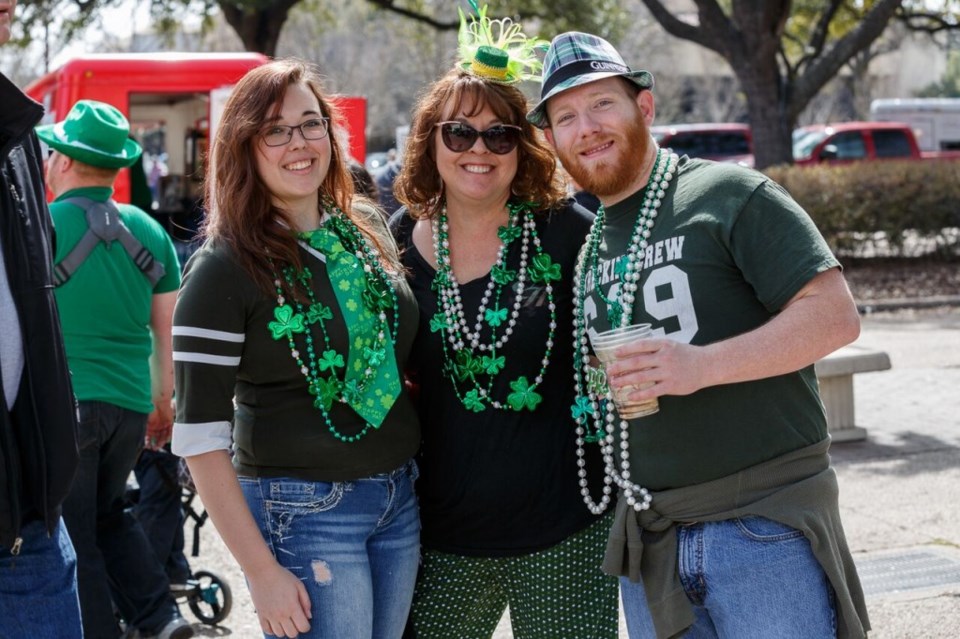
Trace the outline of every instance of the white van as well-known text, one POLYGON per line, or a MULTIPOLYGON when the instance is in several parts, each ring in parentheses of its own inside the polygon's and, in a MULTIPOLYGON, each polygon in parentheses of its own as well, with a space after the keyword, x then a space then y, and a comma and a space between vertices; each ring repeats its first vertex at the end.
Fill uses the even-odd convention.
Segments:
POLYGON ((960 150, 960 98, 914 98, 910 99, 876 99, 871 103, 870 112, 872 121, 895 122, 907 123, 914 131, 921 151, 937 151, 960 150))

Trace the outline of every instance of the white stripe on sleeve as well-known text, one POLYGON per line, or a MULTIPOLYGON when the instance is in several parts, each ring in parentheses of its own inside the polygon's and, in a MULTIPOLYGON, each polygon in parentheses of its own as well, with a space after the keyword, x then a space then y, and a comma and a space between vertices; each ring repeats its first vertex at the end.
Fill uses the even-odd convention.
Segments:
POLYGON ((179 351, 173 351, 173 360, 183 362, 191 362, 223 366, 239 366, 241 360, 240 356, 233 357, 214 355, 203 353, 179 351))
POLYGON ((230 422, 226 421, 198 423, 174 423, 171 447, 172 452, 178 456, 185 457, 196 455, 218 450, 230 450, 232 445, 232 431, 230 422))
POLYGON ((197 337, 228 342, 243 343, 245 339, 245 334, 208 329, 190 326, 174 326, 171 333, 175 336, 180 336, 197 337))

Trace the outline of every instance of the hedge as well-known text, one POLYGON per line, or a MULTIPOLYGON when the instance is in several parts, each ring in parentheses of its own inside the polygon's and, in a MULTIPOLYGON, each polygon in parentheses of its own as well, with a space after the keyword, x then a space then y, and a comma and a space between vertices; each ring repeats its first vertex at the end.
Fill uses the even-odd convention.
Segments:
POLYGON ((866 255, 881 248, 889 254, 904 255, 921 253, 958 256, 960 249, 960 161, 925 160, 908 162, 900 161, 864 162, 845 165, 781 166, 768 168, 765 173, 780 184, 806 209, 835 252, 848 255, 866 255))

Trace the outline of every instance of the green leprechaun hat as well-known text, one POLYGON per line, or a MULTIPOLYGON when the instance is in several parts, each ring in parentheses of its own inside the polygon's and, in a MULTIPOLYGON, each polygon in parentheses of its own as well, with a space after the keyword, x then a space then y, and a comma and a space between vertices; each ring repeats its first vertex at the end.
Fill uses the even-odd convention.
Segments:
POLYGON ((525 80, 538 80, 542 64, 537 55, 538 51, 545 51, 549 44, 546 40, 527 37, 522 31, 522 27, 508 18, 492 20, 486 16, 487 6, 479 7, 474 0, 469 2, 478 15, 468 21, 462 10, 458 9, 460 20, 460 27, 458 35, 458 66, 465 71, 483 79, 506 84, 513 84, 525 80))
POLYGON ((142 148, 135 140, 129 138, 129 124, 125 116, 116 108, 106 103, 89 100, 80 100, 72 108, 63 122, 35 127, 38 137, 55 150, 77 161, 97 167, 116 169, 130 166, 141 156, 142 148))

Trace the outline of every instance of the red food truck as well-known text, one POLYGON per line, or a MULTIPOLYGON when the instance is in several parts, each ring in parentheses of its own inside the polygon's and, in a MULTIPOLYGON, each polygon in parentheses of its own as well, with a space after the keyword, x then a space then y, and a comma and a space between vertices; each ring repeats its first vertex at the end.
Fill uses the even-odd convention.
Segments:
MULTIPOLYGON (((29 85, 25 92, 46 107, 45 124, 61 120, 78 100, 91 99, 106 102, 120 109, 131 121, 131 132, 144 146, 144 171, 153 200, 152 208, 157 217, 172 216, 199 199, 207 147, 216 129, 220 114, 232 87, 247 71, 268 61, 268 57, 255 53, 122 53, 86 55, 74 58, 29 85)), ((366 100, 361 97, 343 97, 339 103, 350 132, 349 152, 358 162, 363 163, 365 155, 366 100)), ((116 183, 115 200, 131 202, 131 171, 123 170, 116 183)))

